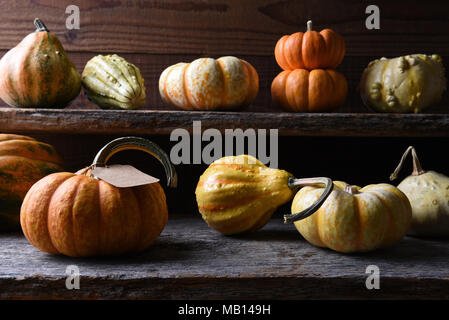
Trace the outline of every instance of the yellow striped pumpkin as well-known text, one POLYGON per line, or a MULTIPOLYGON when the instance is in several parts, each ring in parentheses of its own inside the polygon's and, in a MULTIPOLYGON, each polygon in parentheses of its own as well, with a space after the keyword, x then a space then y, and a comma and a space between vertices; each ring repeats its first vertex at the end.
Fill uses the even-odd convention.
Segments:
POLYGON ((294 193, 289 187, 287 181, 293 175, 283 170, 269 168, 252 156, 246 155, 228 156, 215 161, 209 166, 200 178, 196 190, 196 197, 200 213, 209 226, 226 235, 256 230, 264 226, 278 207, 291 199, 294 193))
MULTIPOLYGON (((411 205, 405 194, 392 185, 384 184, 369 185, 363 188, 336 181, 334 185, 334 189, 322 206, 312 215, 302 220, 293 222, 297 229, 304 238, 313 245, 330 248, 336 251, 349 253, 350 252, 368 251, 383 247, 389 246, 399 241, 408 231, 412 216, 411 205)), ((323 187, 303 187, 296 195, 292 204, 292 212, 297 212, 307 207, 317 199, 323 192, 323 187)))

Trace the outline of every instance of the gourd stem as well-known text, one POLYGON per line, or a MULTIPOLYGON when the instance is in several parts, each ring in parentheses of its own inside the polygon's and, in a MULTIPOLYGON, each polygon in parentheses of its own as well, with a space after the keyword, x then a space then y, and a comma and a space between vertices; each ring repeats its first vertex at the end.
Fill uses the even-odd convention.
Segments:
POLYGON ((93 165, 89 166, 83 169, 79 170, 76 174, 81 175, 88 175, 89 170, 90 170, 94 167, 92 166, 93 165))
POLYGON ((344 190, 344 191, 353 195, 355 194, 359 194, 361 192, 359 192, 357 187, 347 184, 346 183, 344 190))
POLYGON ((35 25, 37 29, 36 28, 36 32, 43 32, 41 31, 49 32, 48 28, 45 25, 39 18, 35 18, 34 22, 34 26, 35 25))
POLYGON ((312 20, 308 20, 307 23, 307 31, 312 31, 312 20))
POLYGON ((160 161, 164 167, 167 178, 167 185, 170 187, 176 187, 177 183, 177 174, 174 167, 166 153, 157 145, 149 140, 138 137, 123 137, 114 140, 105 145, 97 154, 91 166, 92 168, 97 167, 104 167, 109 159, 118 152, 125 150, 139 150, 150 154, 160 161))
POLYGON ((401 170, 405 160, 409 153, 411 152, 413 161, 413 170, 412 174, 413 176, 417 176, 422 174, 426 172, 422 169, 422 168, 415 149, 413 146, 409 146, 402 156, 400 161, 397 167, 394 171, 390 176, 391 181, 396 179, 400 171, 401 170))
POLYGON ((325 188, 322 194, 315 203, 306 209, 298 213, 292 214, 284 215, 284 223, 291 223, 308 217, 317 211, 327 198, 330 194, 333 189, 333 181, 329 178, 323 177, 318 178, 306 178, 302 179, 290 178, 288 182, 288 186, 293 189, 299 186, 308 186, 325 185, 325 188))

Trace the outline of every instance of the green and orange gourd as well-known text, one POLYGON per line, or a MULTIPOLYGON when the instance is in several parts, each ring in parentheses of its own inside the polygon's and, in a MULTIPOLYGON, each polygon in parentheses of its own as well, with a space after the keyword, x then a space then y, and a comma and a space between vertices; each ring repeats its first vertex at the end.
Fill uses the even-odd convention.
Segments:
POLYGON ((81 82, 79 74, 74 65, 67 55, 59 39, 49 31, 40 19, 35 19, 36 31, 25 37, 18 45, 7 52, 0 61, 0 98, 10 106, 19 107, 29 107, 48 108, 63 107, 78 96, 81 88, 81 82))
POLYGON ((165 103, 174 107, 186 110, 229 110, 247 106, 252 103, 258 94, 259 86, 259 79, 258 74, 254 67, 249 63, 236 57, 230 56, 226 56, 218 59, 206 58, 201 58, 189 63, 178 63, 167 68, 162 73, 159 80, 159 91, 162 99, 165 103))
POLYGON ((63 170, 63 161, 61 157, 51 145, 36 140, 30 137, 12 134, 0 134, 0 230, 13 230, 19 228, 19 217, 21 204, 26 194, 33 184, 47 175, 63 170))
MULTIPOLYGON (((312 215, 304 219, 295 219, 293 215, 285 215, 286 222, 293 222, 300 234, 311 244, 321 247, 326 247, 339 252, 347 253, 369 251, 393 245, 405 236, 410 226, 412 219, 412 208, 406 195, 396 187, 385 183, 369 185, 362 188, 339 181, 335 181, 333 191, 319 209, 312 215)), ((291 209, 293 213, 308 207, 318 199, 324 192, 323 187, 307 186, 298 191, 292 203, 291 209)))

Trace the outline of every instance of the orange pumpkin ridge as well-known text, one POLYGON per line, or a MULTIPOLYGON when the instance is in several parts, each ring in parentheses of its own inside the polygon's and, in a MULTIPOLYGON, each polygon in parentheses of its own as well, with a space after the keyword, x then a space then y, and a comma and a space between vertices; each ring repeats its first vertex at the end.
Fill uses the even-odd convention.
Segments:
POLYGON ((337 108, 343 104, 346 98, 348 87, 345 77, 340 73, 334 70, 315 69, 310 72, 304 69, 298 69, 291 71, 287 70, 280 73, 273 81, 271 87, 272 100, 286 110, 297 112, 316 112, 331 111, 337 108))
POLYGON ((91 166, 84 169, 75 174, 64 172, 52 174, 42 179, 33 185, 26 195, 21 210, 20 220, 25 236, 31 244, 42 251, 50 253, 78 257, 101 255, 116 255, 143 250, 155 241, 165 226, 168 216, 165 194, 159 183, 125 188, 119 188, 92 176, 95 172, 95 167, 104 166, 111 155, 119 151, 131 149, 142 150, 152 154, 164 165, 169 186, 175 186, 177 179, 176 173, 167 155, 156 145, 150 141, 136 137, 124 137, 112 141, 100 150, 91 166))

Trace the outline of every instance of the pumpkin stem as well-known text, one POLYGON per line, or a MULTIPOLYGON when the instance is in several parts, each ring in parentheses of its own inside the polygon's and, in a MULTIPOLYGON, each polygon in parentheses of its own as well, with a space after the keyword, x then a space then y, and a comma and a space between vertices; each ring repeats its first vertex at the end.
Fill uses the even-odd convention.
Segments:
POLYGON ((86 176, 96 178, 92 175, 91 170, 95 167, 92 165, 89 166, 84 168, 76 172, 75 174, 80 175, 84 175, 86 176))
POLYGON ((312 20, 308 20, 307 23, 307 31, 312 31, 312 20))
POLYGON ((413 170, 412 174, 413 176, 417 176, 422 174, 426 172, 422 169, 422 168, 415 149, 413 146, 409 146, 405 152, 404 153, 399 163, 399 164, 392 174, 390 175, 390 179, 391 181, 396 179, 401 169, 406 158, 410 152, 412 153, 413 165, 413 170))
POLYGON ((167 178, 167 186, 172 187, 176 187, 177 183, 177 174, 174 167, 166 153, 156 144, 148 140, 138 137, 123 137, 114 140, 105 145, 97 154, 91 167, 104 167, 109 159, 118 152, 125 150, 139 150, 150 154, 161 162, 165 170, 167 178))
POLYGON ((330 178, 322 177, 320 178, 305 178, 303 179, 289 178, 288 182, 288 186, 293 189, 299 186, 315 186, 321 184, 325 184, 325 189, 322 194, 317 200, 316 202, 306 209, 301 212, 293 214, 284 215, 284 223, 291 223, 306 218, 316 212, 319 208, 325 201, 330 194, 333 189, 333 182, 330 178))
POLYGON ((35 18, 34 23, 34 24, 36 27, 37 28, 35 32, 43 32, 41 31, 49 32, 48 28, 45 25, 39 18, 35 18))
POLYGON ((357 187, 356 187, 352 185, 346 184, 344 190, 344 191, 353 195, 355 194, 359 194, 360 193, 357 187))

